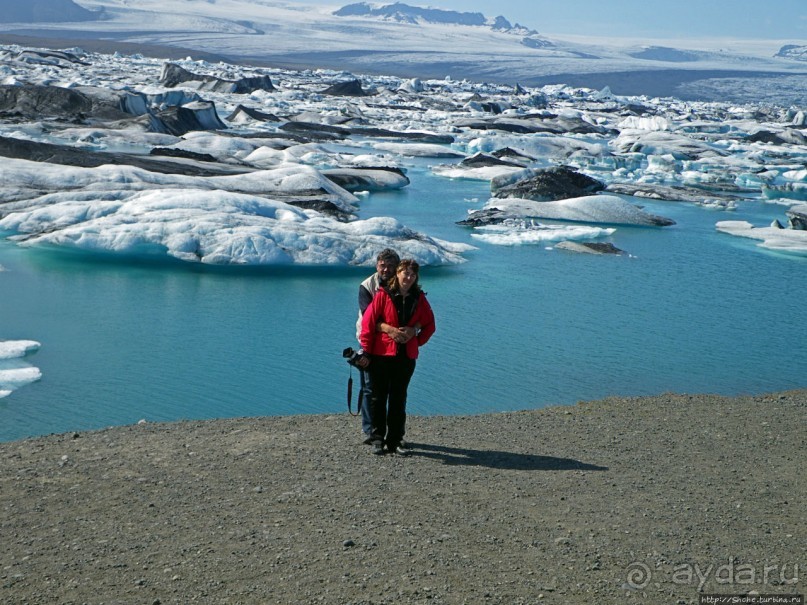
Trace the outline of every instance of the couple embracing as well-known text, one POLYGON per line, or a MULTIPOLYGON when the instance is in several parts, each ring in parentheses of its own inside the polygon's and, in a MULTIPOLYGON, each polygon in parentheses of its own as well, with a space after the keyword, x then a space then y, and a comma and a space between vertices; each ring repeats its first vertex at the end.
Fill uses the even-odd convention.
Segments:
POLYGON ((376 273, 364 280, 359 288, 359 320, 357 324, 357 336, 364 353, 358 362, 361 372, 360 402, 362 413, 362 428, 366 444, 372 445, 374 454, 383 455, 385 451, 405 456, 410 452, 404 439, 405 431, 407 389, 415 368, 419 347, 426 343, 435 331, 434 315, 419 282, 419 264, 413 259, 400 260, 399 255, 391 249, 386 249, 377 255, 376 273))

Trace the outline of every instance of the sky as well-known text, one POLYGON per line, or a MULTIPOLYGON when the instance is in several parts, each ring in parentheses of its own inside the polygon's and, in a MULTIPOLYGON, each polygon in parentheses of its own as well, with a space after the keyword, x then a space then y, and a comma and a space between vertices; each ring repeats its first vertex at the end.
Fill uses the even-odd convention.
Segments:
MULTIPOLYGON (((489 17, 503 15, 512 23, 519 23, 541 33, 617 37, 772 39, 794 42, 807 42, 807 0, 497 0, 400 0, 407 4, 467 12, 480 12, 489 17)), ((361 0, 345 0, 341 3, 330 0, 292 0, 307 4, 344 6, 361 0)), ((391 4, 395 0, 376 0, 371 4, 391 4)))

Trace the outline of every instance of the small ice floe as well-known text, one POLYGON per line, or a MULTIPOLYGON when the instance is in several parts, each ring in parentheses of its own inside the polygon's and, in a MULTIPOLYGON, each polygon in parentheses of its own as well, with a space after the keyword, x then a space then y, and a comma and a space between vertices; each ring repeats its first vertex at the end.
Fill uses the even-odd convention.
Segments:
POLYGON ((40 343, 32 340, 14 340, 12 341, 0 341, 0 360, 4 360, 20 358, 35 352, 41 347, 40 343))
POLYGON ((508 219, 529 218, 560 220, 586 223, 649 226, 668 226, 676 223, 671 219, 647 213, 619 197, 611 195, 594 195, 547 202, 539 202, 520 198, 494 199, 489 200, 482 209, 470 211, 467 219, 458 223, 473 226, 501 223, 508 219))
POLYGON ((344 189, 353 193, 360 191, 377 191, 401 189, 410 184, 410 180, 400 169, 390 168, 333 168, 320 171, 324 176, 344 189))
POLYGON ((439 176, 455 179, 463 179, 489 181, 504 174, 508 174, 522 170, 519 166, 518 168, 503 166, 488 166, 471 168, 455 165, 440 165, 432 168, 432 172, 439 176))
POLYGON ((632 153, 660 156, 668 155, 677 160, 692 160, 707 157, 724 157, 730 154, 726 151, 706 142, 696 140, 686 136, 661 130, 624 130, 613 140, 609 144, 613 150, 621 154, 632 153))
POLYGON ((622 255, 624 252, 610 243, 598 242, 587 242, 561 241, 554 248, 571 252, 598 255, 622 255))
POLYGON ((699 206, 710 210, 727 211, 736 211, 738 206, 736 200, 728 200, 717 198, 705 198, 696 204, 699 206))
POLYGON ((524 172, 524 165, 516 162, 501 159, 494 156, 481 153, 478 153, 463 160, 458 164, 445 164, 433 167, 431 171, 440 176, 451 178, 463 178, 490 181, 500 176, 524 172))
POLYGON ((465 157, 466 154, 446 146, 442 145, 427 143, 407 143, 385 142, 372 143, 372 147, 378 150, 387 152, 406 157, 432 157, 436 158, 465 157))
POLYGON ((610 236, 617 230, 613 228, 605 228, 585 226, 573 226, 547 225, 529 220, 510 219, 498 224, 475 227, 471 237, 489 244, 509 246, 550 243, 554 242, 588 240, 610 236))
POLYGON ((746 221, 721 221, 716 224, 716 229, 721 232, 736 236, 761 240, 760 247, 780 252, 803 256, 807 256, 807 230, 793 229, 786 229, 776 222, 768 227, 757 227, 746 221))
POLYGON ((616 129, 623 130, 652 131, 666 131, 670 129, 670 125, 669 120, 661 116, 642 117, 638 116, 629 116, 621 121, 616 125, 616 129))
POLYGON ((643 183, 608 183, 606 192, 642 198, 658 200, 688 202, 710 209, 723 210, 735 210, 739 199, 736 195, 726 194, 711 191, 707 193, 702 189, 681 185, 663 185, 656 183, 641 182, 643 183))
POLYGON ((40 379, 42 375, 40 370, 25 361, 26 356, 35 352, 41 347, 39 342, 27 340, 15 340, 13 341, 0 341, 0 398, 6 397, 16 390, 25 385, 40 379))

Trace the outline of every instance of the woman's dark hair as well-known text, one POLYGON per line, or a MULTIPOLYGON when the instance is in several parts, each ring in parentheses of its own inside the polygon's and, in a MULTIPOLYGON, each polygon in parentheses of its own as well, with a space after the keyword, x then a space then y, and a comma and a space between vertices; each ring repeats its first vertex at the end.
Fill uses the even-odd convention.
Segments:
POLYGON ((415 259, 403 259, 398 264, 396 268, 395 275, 387 282, 388 289, 392 292, 398 292, 397 275, 399 271, 406 269, 410 269, 416 274, 416 279, 414 283, 410 288, 409 292, 413 294, 419 294, 422 290, 419 284, 419 265, 415 259))

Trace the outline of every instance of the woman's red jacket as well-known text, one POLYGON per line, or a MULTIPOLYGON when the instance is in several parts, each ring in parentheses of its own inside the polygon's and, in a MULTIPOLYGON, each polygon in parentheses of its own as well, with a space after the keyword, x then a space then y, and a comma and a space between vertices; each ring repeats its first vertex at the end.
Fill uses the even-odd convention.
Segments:
MULTIPOLYGON (((364 352, 374 355, 389 356, 396 356, 398 344, 387 335, 376 330, 377 324, 383 322, 395 327, 399 327, 398 314, 394 303, 390 295, 385 289, 380 288, 362 316, 362 327, 360 337, 360 343, 364 352)), ((411 359, 417 359, 419 347, 426 343, 435 331, 435 322, 433 313, 425 294, 421 292, 415 304, 414 310, 408 326, 420 325, 420 332, 406 343, 406 354, 411 359)))

